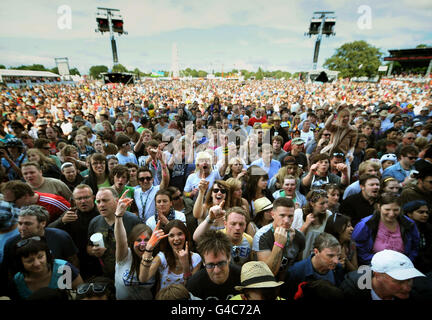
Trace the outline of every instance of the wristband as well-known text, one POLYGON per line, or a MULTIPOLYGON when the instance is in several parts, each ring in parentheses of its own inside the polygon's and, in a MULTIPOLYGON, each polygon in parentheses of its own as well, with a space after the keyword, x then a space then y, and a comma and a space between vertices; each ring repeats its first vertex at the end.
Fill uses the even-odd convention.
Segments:
POLYGON ((208 217, 207 215, 206 220, 208 224, 213 224, 214 222, 214 220, 211 220, 209 216, 208 217))
POLYGON ((119 215, 115 215, 115 218, 121 218, 123 217, 119 215))
POLYGON ((153 249, 150 250, 144 249, 145 252, 149 252, 152 253, 153 251, 153 249))
POLYGON ((274 244, 275 245, 278 247, 282 248, 283 249, 284 249, 284 245, 281 244, 275 241, 274 244))

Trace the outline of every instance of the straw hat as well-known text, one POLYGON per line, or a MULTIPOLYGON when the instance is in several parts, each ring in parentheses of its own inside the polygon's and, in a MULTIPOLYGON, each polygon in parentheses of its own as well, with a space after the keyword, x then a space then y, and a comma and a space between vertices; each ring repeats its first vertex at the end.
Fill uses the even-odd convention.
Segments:
POLYGON ((281 281, 277 282, 272 272, 266 263, 262 261, 251 261, 246 263, 242 266, 241 273, 241 286, 235 286, 236 290, 240 291, 244 289, 263 288, 272 288, 281 286, 285 282, 281 281))
POLYGON ((268 210, 273 208, 273 205, 271 201, 266 197, 261 197, 263 198, 256 199, 254 202, 254 208, 255 214, 260 212, 263 211, 268 210))

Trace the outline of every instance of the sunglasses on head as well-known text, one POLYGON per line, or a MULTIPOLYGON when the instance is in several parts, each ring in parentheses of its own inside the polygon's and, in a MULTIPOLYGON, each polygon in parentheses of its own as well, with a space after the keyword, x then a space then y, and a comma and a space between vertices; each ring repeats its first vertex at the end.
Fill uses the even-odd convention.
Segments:
POLYGON ((106 283, 83 283, 85 284, 80 284, 77 288, 77 294, 85 294, 89 291, 90 287, 94 293, 101 293, 105 292, 106 289, 108 284, 106 283))
POLYGON ((33 240, 37 241, 41 241, 41 237, 37 236, 34 236, 26 239, 24 239, 20 241, 16 244, 17 248, 20 248, 26 245, 32 241, 33 240))
POLYGON ((221 192, 222 194, 226 194, 226 190, 225 189, 221 189, 215 188, 213 189, 213 193, 216 193, 221 192))
POLYGON ((179 200, 181 197, 181 195, 178 196, 174 197, 173 196, 172 200, 175 201, 179 200))
POLYGON ((147 181, 151 181, 152 179, 152 177, 141 177, 137 179, 141 182, 144 182, 146 180, 147 181))

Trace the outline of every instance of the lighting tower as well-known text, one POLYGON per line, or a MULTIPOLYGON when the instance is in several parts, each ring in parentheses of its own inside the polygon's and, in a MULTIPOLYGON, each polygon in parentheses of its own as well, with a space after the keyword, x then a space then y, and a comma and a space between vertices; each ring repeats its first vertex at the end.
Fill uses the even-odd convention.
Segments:
POLYGON ((336 18, 333 14, 335 12, 326 11, 321 12, 314 12, 314 16, 311 20, 309 28, 309 32, 304 34, 310 37, 313 35, 318 35, 315 44, 314 54, 313 61, 313 70, 316 70, 318 59, 319 51, 322 35, 326 35, 327 37, 331 35, 335 35, 334 28, 336 22, 336 18), (332 16, 326 16, 330 14, 332 16))
POLYGON ((118 57, 115 38, 114 37, 114 33, 118 33, 119 36, 123 34, 127 35, 128 33, 122 29, 124 24, 123 19, 121 15, 114 12, 118 12, 121 10, 109 8, 105 8, 97 7, 98 11, 96 14, 96 20, 98 28, 94 31, 103 33, 108 31, 110 34, 111 44, 113 56, 113 61, 114 65, 118 65, 118 57))
POLYGON ((175 43, 173 43, 172 48, 172 65, 171 67, 172 79, 179 79, 179 72, 178 55, 177 44, 175 43))

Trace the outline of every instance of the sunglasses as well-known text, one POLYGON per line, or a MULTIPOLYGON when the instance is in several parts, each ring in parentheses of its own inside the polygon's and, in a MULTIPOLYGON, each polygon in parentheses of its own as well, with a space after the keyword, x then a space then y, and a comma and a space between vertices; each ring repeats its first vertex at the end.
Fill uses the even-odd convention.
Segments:
POLYGON ((406 157, 410 160, 415 160, 418 158, 413 156, 411 156, 406 157))
POLYGON ((216 263, 212 263, 204 264, 204 265, 206 269, 214 269, 217 265, 217 267, 221 268, 227 265, 228 262, 225 260, 223 261, 221 261, 215 264, 216 263))
POLYGON ((141 177, 137 179, 139 180, 137 181, 144 182, 146 180, 147 181, 151 181, 152 179, 152 177, 141 177))
POLYGON ((41 237, 37 236, 33 236, 33 237, 28 238, 20 241, 16 244, 17 248, 20 248, 28 244, 29 243, 33 240, 37 241, 41 241, 41 237))
POLYGON ((333 153, 333 156, 336 157, 344 157, 345 156, 344 153, 333 153))
POLYGON ((173 197, 172 200, 175 201, 179 200, 181 197, 182 196, 176 196, 178 197, 173 197))
POLYGON ((226 190, 224 189, 222 189, 214 188, 212 192, 215 193, 221 192, 222 194, 226 194, 226 190))
POLYGON ((83 283, 85 284, 80 284, 77 288, 77 294, 83 295, 81 294, 85 294, 89 291, 90 287, 94 293, 103 293, 106 289, 108 284, 106 283, 83 283))

